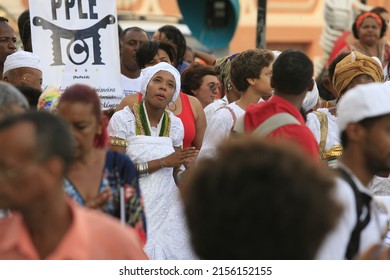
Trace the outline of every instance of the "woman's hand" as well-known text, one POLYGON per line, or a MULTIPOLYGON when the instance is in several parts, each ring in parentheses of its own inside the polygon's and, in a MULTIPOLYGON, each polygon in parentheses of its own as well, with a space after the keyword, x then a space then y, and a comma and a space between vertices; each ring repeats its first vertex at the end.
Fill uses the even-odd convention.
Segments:
POLYGON ((197 151, 195 147, 186 147, 188 148, 179 149, 177 150, 173 153, 161 159, 160 160, 160 161, 164 167, 180 167, 183 163, 185 166, 192 163, 198 154, 199 150, 198 149, 197 151))
POLYGON ((96 209, 101 208, 108 200, 112 199, 112 194, 111 189, 107 189, 102 192, 98 194, 97 195, 86 202, 86 207, 96 209))

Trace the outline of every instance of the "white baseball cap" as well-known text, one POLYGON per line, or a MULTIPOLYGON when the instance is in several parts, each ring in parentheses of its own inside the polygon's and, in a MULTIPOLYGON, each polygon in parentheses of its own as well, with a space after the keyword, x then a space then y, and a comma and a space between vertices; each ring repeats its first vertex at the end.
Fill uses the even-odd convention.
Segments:
POLYGON ((337 107, 337 122, 340 132, 344 131, 349 123, 355 123, 368 118, 390 114, 390 89, 389 85, 381 83, 370 83, 368 84, 359 85, 349 90, 341 97, 337 107))

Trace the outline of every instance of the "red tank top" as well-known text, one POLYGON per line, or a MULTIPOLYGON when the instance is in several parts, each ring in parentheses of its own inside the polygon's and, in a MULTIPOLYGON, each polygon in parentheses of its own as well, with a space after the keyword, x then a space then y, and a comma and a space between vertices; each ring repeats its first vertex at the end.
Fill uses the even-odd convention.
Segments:
POLYGON ((182 112, 176 117, 180 118, 183 124, 184 128, 184 133, 183 146, 184 148, 192 146, 192 142, 194 141, 196 132, 195 125, 195 119, 189 99, 188 95, 184 93, 180 92, 180 95, 182 103, 182 112))
MULTIPOLYGON (((195 119, 189 99, 189 98, 186 93, 180 92, 180 96, 182 103, 182 112, 176 117, 180 118, 183 124, 184 128, 184 133, 183 146, 184 148, 189 147, 191 146, 193 141, 194 141, 196 132, 195 125, 195 119)), ((139 93, 138 98, 138 99, 139 104, 142 100, 142 95, 143 94, 139 93)))

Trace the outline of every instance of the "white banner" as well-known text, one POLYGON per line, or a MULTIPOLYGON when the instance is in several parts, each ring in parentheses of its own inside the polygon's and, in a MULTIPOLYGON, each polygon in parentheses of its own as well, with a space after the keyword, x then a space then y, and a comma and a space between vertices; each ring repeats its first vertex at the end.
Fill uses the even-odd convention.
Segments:
POLYGON ((63 90, 72 84, 79 83, 87 84, 95 88, 100 96, 103 109, 116 107, 122 98, 119 53, 118 31, 116 5, 116 0, 30 0, 30 14, 32 37, 33 52, 39 56, 42 64, 43 71, 43 86, 52 85, 63 90))

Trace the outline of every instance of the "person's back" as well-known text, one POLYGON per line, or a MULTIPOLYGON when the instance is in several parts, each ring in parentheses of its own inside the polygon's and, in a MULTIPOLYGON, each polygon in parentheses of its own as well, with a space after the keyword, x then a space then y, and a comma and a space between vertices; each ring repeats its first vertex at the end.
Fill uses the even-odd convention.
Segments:
POLYGON ((244 123, 244 131, 251 133, 268 120, 280 113, 287 113, 296 119, 295 123, 283 125, 283 121, 265 136, 271 139, 280 140, 288 140, 296 143, 311 156, 315 158, 319 158, 318 145, 311 131, 306 127, 304 118, 300 112, 301 106, 307 92, 311 90, 314 84, 313 78, 313 64, 309 58, 302 52, 295 50, 288 50, 281 53, 274 62, 271 80, 271 86, 275 89, 274 96, 266 102, 262 102, 248 107, 243 119, 244 123))

